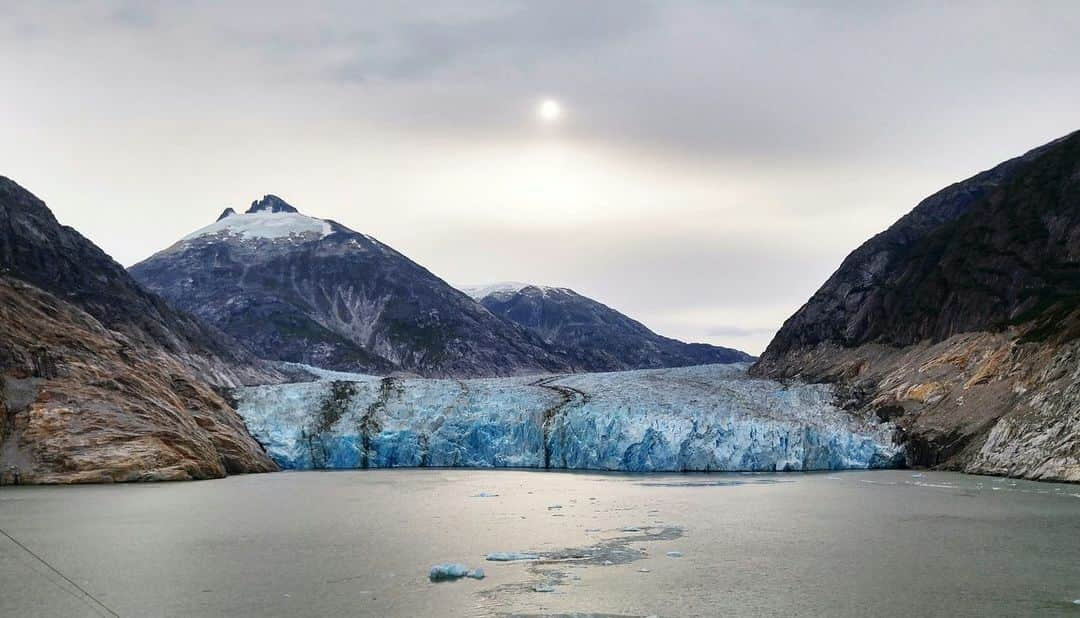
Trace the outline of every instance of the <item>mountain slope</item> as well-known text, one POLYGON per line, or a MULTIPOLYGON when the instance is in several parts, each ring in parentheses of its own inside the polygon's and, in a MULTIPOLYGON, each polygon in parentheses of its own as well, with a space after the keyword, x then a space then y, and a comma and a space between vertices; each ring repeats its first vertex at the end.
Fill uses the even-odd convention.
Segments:
POLYGON ((462 289, 494 314, 521 326, 538 336, 555 351, 569 358, 577 368, 587 371, 610 371, 752 361, 753 357, 737 350, 702 344, 690 344, 657 335, 642 324, 598 302, 566 288, 507 283, 488 286, 470 286, 462 289))
POLYGON ((129 269, 135 279, 176 306, 208 321, 241 340, 262 358, 306 363, 325 368, 383 374, 397 371, 430 376, 508 375, 568 369, 566 361, 546 351, 542 342, 522 329, 496 318, 480 305, 390 247, 332 221, 305 216, 276 196, 266 195, 243 214, 227 211, 215 222, 129 269))
POLYGON ((910 463, 1049 479, 1080 480, 1080 247, 1080 133, 1074 133, 945 189, 923 201, 908 215, 852 253, 830 279, 782 328, 752 371, 760 375, 840 382, 848 390, 849 406, 897 420, 904 429, 910 463))
POLYGON ((210 385, 233 386, 246 382, 271 381, 280 377, 219 341, 217 333, 141 289, 120 266, 79 233, 60 225, 41 201, 9 179, 0 178, 0 482, 73 482, 207 478, 231 473, 276 470, 227 402, 210 385))

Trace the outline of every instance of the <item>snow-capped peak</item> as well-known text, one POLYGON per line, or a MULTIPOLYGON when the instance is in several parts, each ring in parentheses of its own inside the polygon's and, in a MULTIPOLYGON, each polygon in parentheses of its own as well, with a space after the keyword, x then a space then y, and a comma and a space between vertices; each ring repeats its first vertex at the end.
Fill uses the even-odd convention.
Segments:
POLYGON ((267 194, 260 200, 256 200, 252 202, 250 207, 245 214, 251 214, 263 212, 274 213, 295 213, 299 214, 299 211, 279 197, 272 194, 267 194))
POLYGON ((300 214, 296 209, 275 195, 266 195, 260 200, 254 201, 246 213, 240 214, 228 207, 214 223, 183 237, 182 242, 205 236, 223 234, 230 237, 272 239, 300 237, 306 240, 312 238, 323 239, 334 231, 328 221, 300 214))
POLYGON ((499 283, 480 285, 469 285, 457 286, 460 290, 471 297, 475 300, 480 300, 494 295, 508 297, 518 293, 527 288, 535 288, 540 290, 545 295, 550 292, 569 292, 569 288, 563 288, 526 283, 516 282, 499 282, 499 283))

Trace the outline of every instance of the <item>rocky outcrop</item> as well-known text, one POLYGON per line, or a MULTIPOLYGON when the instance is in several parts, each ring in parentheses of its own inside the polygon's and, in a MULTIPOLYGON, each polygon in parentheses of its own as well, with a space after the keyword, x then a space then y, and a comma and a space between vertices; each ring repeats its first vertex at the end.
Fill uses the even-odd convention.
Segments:
POLYGON ((216 478, 228 473, 270 471, 276 468, 217 389, 241 384, 281 381, 283 374, 262 364, 225 335, 172 308, 137 285, 122 267, 74 230, 61 226, 42 202, 10 180, 0 178, 0 483, 59 483, 216 478))
POLYGON ((398 373, 431 376, 471 376, 510 375, 570 369, 567 360, 549 352, 538 338, 511 323, 502 320, 407 257, 375 239, 332 221, 305 216, 274 195, 255 201, 247 212, 224 217, 129 269, 132 275, 149 289, 164 296, 175 307, 194 314, 234 336, 262 358, 303 363, 326 368, 380 374, 398 373))
POLYGON ((0 436, 0 481, 8 483, 66 483, 196 479, 220 477, 230 473, 275 471, 275 467, 226 401, 174 354, 105 327, 91 315, 45 291, 10 277, 0 277, 0 356, 3 421, 0 436))
POLYGON ((683 342, 658 335, 644 325, 605 305, 570 289, 535 285, 506 283, 487 286, 467 287, 463 289, 494 314, 521 326, 540 338, 554 351, 566 357, 580 371, 612 371, 754 361, 753 357, 738 350, 705 344, 683 342))
POLYGON ((837 383, 848 408, 897 422, 910 464, 1049 480, 1080 481, 1080 356, 1080 133, 1074 133, 932 195, 886 231, 868 241, 849 256, 822 288, 786 323, 752 370, 756 375, 837 383))

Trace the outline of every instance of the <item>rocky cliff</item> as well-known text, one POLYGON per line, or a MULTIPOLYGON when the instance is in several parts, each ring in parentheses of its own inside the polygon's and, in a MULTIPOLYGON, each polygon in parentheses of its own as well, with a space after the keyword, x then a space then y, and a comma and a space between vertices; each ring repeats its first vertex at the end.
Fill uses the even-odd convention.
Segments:
POLYGON ((395 250, 373 238, 332 221, 305 216, 276 196, 267 195, 240 215, 228 209, 215 221, 130 269, 136 279, 180 309, 191 312, 236 337, 262 358, 305 363, 325 368, 383 374, 396 372, 429 376, 475 376, 524 374, 568 369, 568 361, 548 351, 541 340, 516 325, 497 318, 473 300, 395 250))
POLYGON ((60 225, 43 203, 11 180, 0 177, 0 483, 86 482, 210 478, 233 472, 269 471, 276 468, 214 387, 280 380, 281 376, 191 316, 172 310, 161 299, 140 288, 121 267, 78 232, 60 225))
POLYGON ((932 195, 894 225, 855 250, 812 298, 785 324, 752 370, 756 375, 838 383, 848 408, 897 422, 910 464, 1041 479, 1080 481, 1080 243, 1080 133, 1073 133, 932 195))
POLYGON ((527 284, 505 283, 485 286, 470 286, 462 289, 495 315, 519 325, 537 336, 555 352, 568 358, 581 371, 611 371, 753 361, 753 357, 739 350, 697 343, 687 343, 658 335, 639 322, 597 301, 579 294, 571 289, 527 284))

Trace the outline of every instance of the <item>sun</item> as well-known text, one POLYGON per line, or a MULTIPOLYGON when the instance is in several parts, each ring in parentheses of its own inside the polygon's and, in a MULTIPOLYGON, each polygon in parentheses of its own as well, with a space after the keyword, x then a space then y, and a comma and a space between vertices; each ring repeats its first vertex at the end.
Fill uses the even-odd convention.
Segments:
POLYGON ((537 114, 540 119, 547 123, 552 123, 558 120, 562 114, 562 108, 558 101, 551 99, 545 99, 539 103, 537 110, 537 114))

